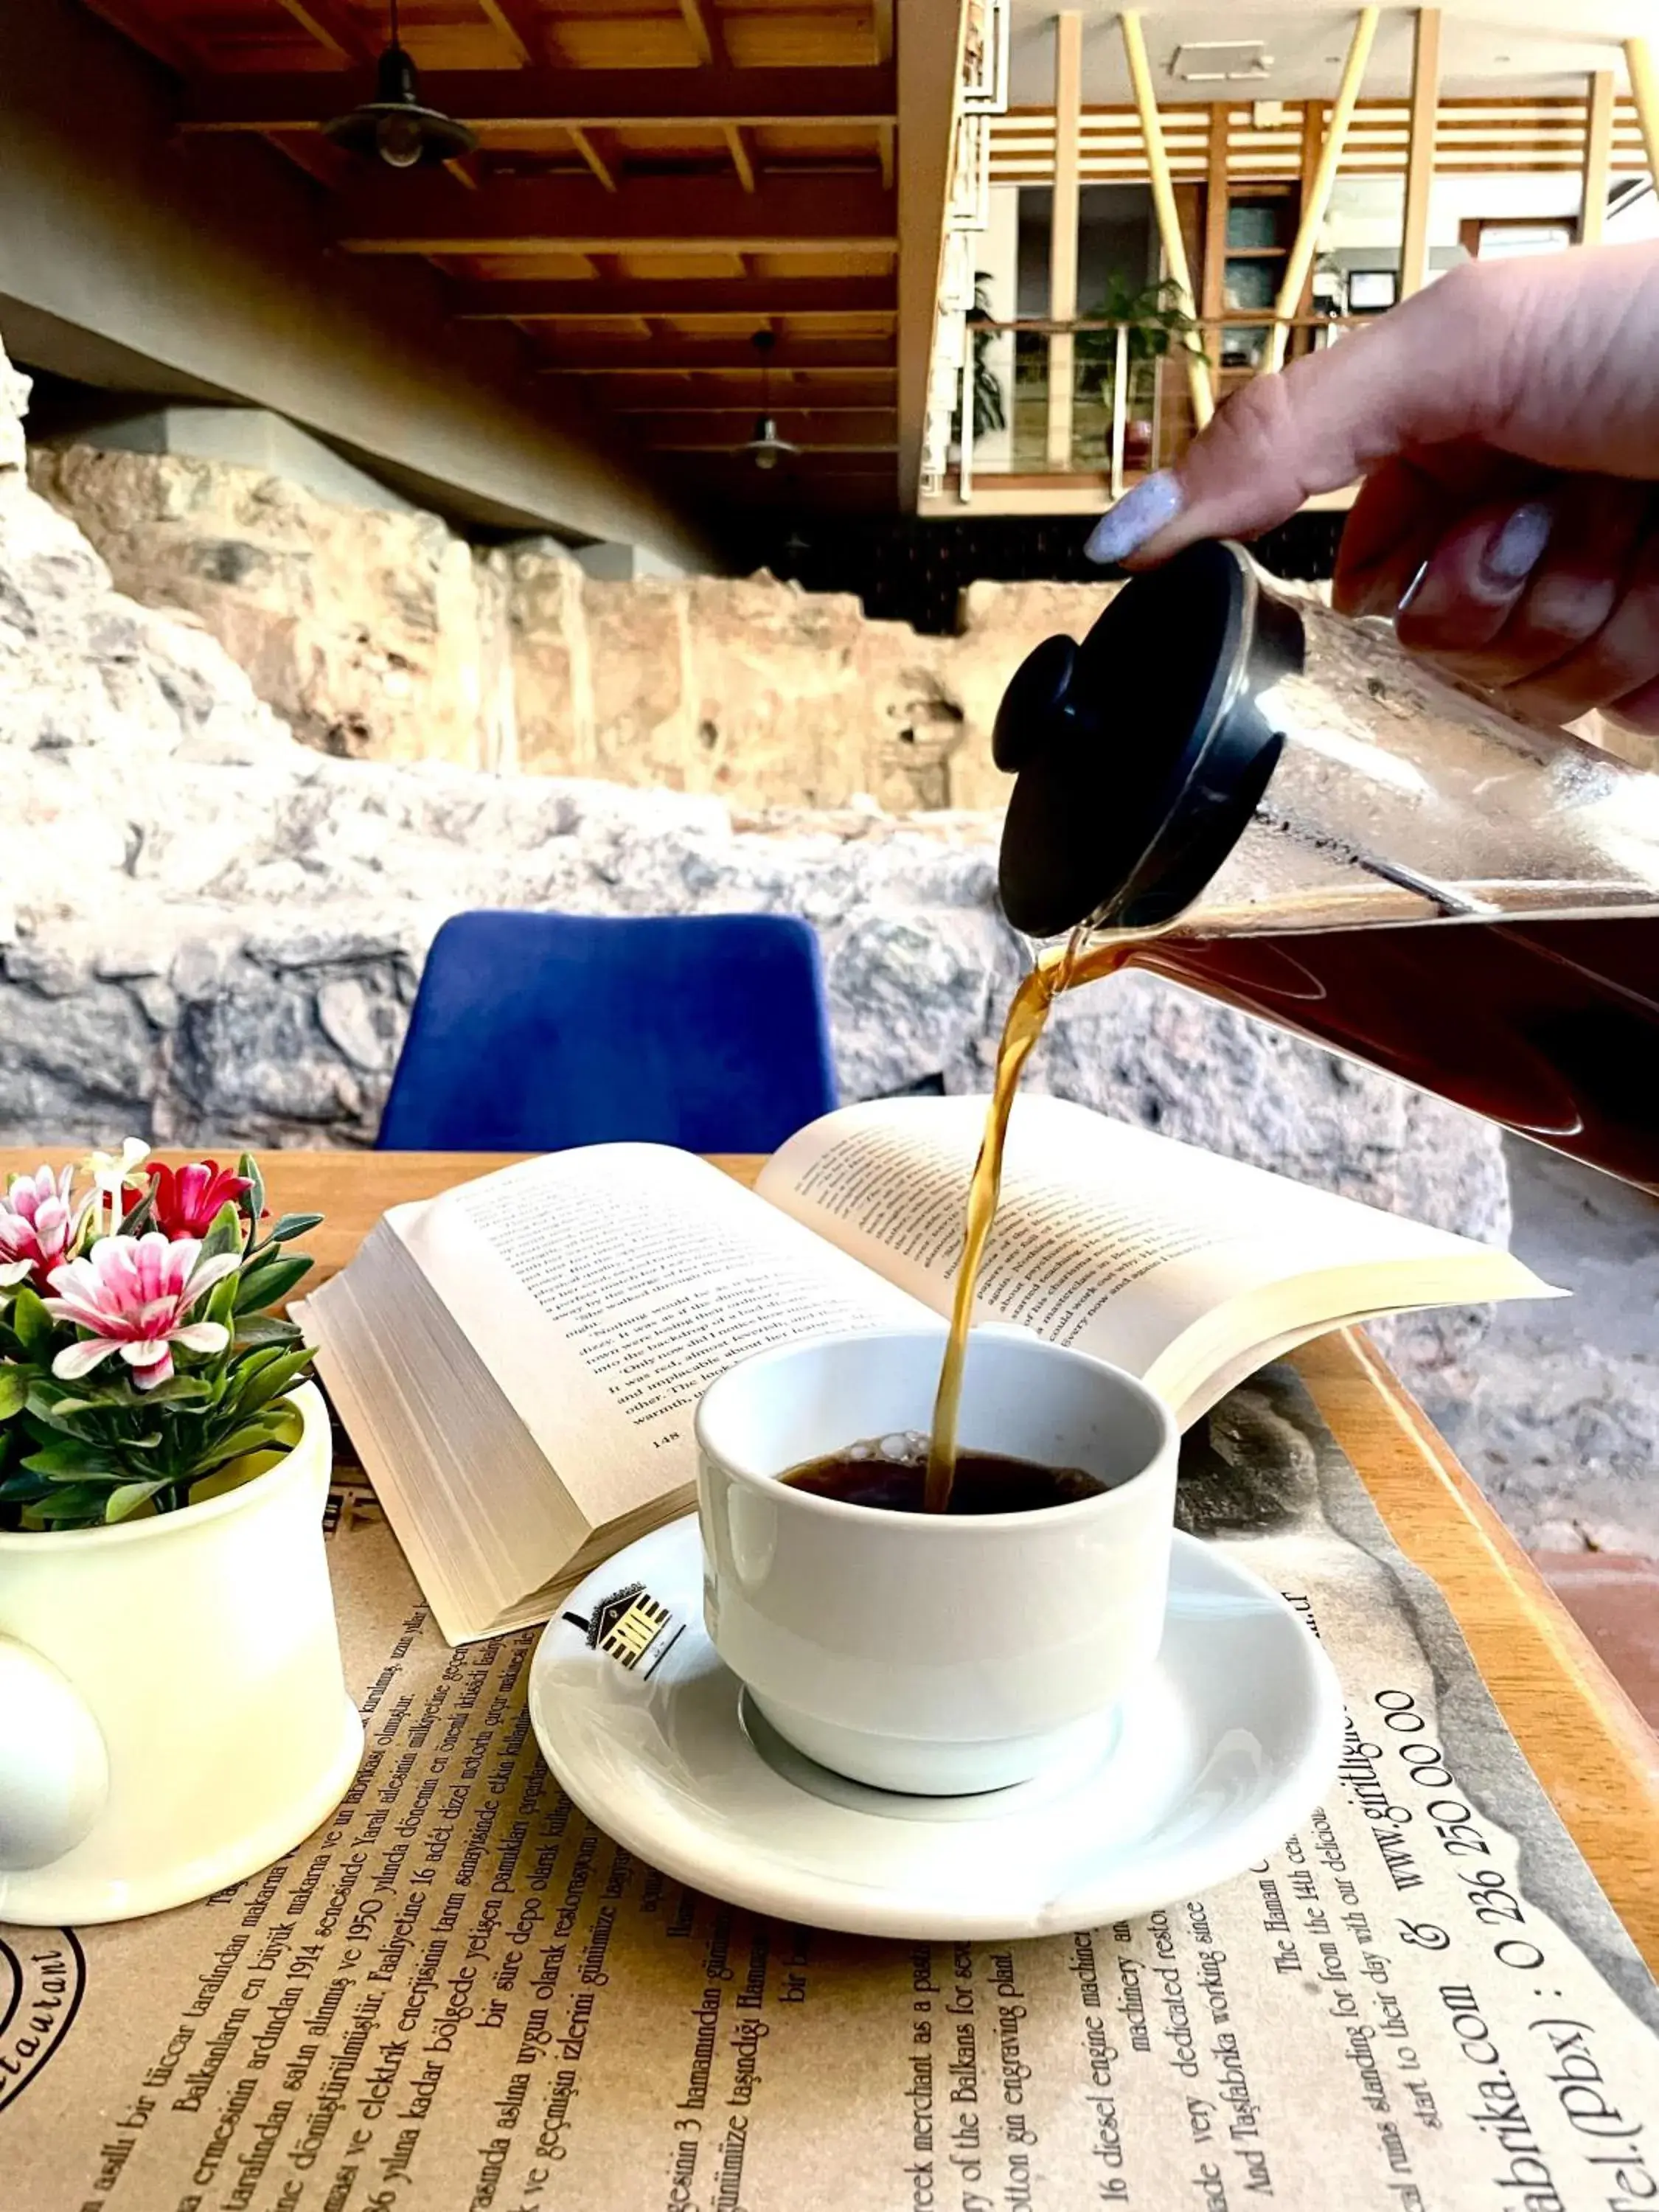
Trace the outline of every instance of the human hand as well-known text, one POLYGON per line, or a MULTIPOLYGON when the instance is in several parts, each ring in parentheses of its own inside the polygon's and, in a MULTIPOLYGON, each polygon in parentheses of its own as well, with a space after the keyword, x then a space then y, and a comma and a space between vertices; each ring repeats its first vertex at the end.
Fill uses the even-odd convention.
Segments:
POLYGON ((1597 708, 1633 729, 1659 732, 1659 245, 1645 244, 1458 267, 1370 326, 1232 393, 1178 465, 1139 484, 1103 519, 1086 548, 1093 559, 1152 566, 1199 538, 1252 535, 1286 520, 1310 496, 1364 479, 1343 534, 1332 597, 1348 613, 1394 615, 1401 643, 1456 677, 1500 691, 1521 711, 1561 723, 1597 708))

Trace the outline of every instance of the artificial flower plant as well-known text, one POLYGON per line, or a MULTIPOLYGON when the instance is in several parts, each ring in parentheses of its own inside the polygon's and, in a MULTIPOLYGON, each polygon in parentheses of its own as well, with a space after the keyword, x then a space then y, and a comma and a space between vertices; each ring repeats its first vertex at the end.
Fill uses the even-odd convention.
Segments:
POLYGON ((119 1154, 94 1153, 82 1166, 15 1176, 0 1203, 0 1529, 65 1529, 95 1526, 187 1506, 198 1485, 258 1474, 299 1440, 301 1421, 289 1393, 310 1365, 297 1328, 271 1310, 290 1294, 313 1262, 283 1248, 319 1224, 319 1214, 286 1214, 267 1229, 263 1179, 253 1157, 244 1153, 233 1173, 210 1159, 175 1170, 148 1160, 148 1147, 129 1139, 119 1154))

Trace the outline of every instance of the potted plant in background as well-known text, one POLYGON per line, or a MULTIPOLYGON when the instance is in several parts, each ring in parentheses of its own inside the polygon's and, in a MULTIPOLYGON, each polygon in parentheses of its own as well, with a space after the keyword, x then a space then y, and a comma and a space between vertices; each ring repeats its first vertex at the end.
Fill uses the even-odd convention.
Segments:
MULTIPOLYGON (((1158 362, 1176 350, 1205 357, 1200 325, 1182 305, 1180 287, 1171 279, 1157 280, 1138 287, 1121 273, 1114 273, 1101 296, 1081 319, 1086 322, 1120 324, 1127 326, 1126 466, 1142 469, 1152 465, 1158 362)), ((1074 344, 1079 390, 1092 392, 1103 408, 1103 449, 1109 456, 1115 356, 1115 331, 1104 328, 1077 331, 1074 344)))
POLYGON ((345 1692, 321 1526, 332 1455, 327 1416, 296 1328, 275 1312, 312 1264, 289 1248, 319 1217, 287 1216, 267 1226, 263 1178, 250 1155, 230 1172, 210 1159, 176 1170, 147 1162, 145 1147, 131 1140, 119 1155, 14 1178, 0 1204, 0 1919, 33 1924, 126 1917, 206 1894, 280 1857, 334 1808, 362 1756, 362 1722, 345 1692))

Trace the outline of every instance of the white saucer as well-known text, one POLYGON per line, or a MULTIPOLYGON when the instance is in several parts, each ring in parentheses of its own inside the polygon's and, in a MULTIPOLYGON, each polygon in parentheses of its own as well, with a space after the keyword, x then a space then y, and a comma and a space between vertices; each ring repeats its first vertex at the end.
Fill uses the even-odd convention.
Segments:
POLYGON ((1176 1534, 1165 1636, 1158 1663, 1086 1759, 1023 1784, 970 1797, 927 1799, 884 1793, 830 1774, 784 1745, 748 1705, 703 1630, 701 1545, 695 1516, 686 1516, 623 1551, 580 1585, 543 1635, 531 1670, 529 1715, 548 1765, 577 1805, 607 1833, 658 1869, 718 1898, 781 1918, 842 1931, 926 1940, 1024 1937, 1097 1926, 1188 1897, 1238 1873, 1275 1849, 1318 1802, 1336 1772, 1343 1705, 1334 1669, 1315 1638, 1274 1591, 1210 1547, 1176 1534))

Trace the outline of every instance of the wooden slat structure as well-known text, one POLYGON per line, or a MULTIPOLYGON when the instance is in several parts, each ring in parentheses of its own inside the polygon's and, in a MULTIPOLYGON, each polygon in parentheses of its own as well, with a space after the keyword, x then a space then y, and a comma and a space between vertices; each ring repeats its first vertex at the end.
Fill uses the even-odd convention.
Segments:
POLYGON ((446 278, 453 316, 515 326, 532 371, 577 376, 635 444, 665 455, 695 452, 696 465, 664 464, 704 493, 712 467, 722 500, 777 502, 781 477, 799 475, 806 505, 883 508, 897 503, 902 447, 920 446, 921 422, 899 419, 899 242, 907 148, 899 90, 907 35, 949 53, 963 1, 740 0, 418 0, 403 9, 402 41, 420 71, 423 100, 473 127, 477 153, 446 168, 395 173, 343 155, 322 135, 326 122, 369 95, 388 23, 381 0, 83 0, 173 76, 184 147, 228 134, 261 136, 326 191, 333 250, 351 256, 423 259, 446 278), (764 398, 800 452, 799 466, 762 476, 740 451, 764 398), (762 331, 775 341, 765 371, 752 340, 762 331))
MULTIPOLYGON (((1583 172, 1589 122, 1588 99, 1443 99, 1438 105, 1434 166, 1436 174, 1583 172)), ((1303 165, 1304 103, 1288 101, 1279 122, 1257 125, 1249 104, 1226 105, 1226 169, 1234 179, 1297 180, 1303 165)), ((1413 114, 1409 100, 1359 99, 1338 167, 1340 176, 1401 176, 1407 169, 1413 114)), ((1124 106, 1085 107, 1081 119, 1079 169, 1082 182, 1148 183, 1149 173, 1136 110, 1124 106)), ((1051 110, 1023 108, 991 119, 991 178, 994 184, 1048 183, 1054 169, 1054 123, 1051 110)), ((1160 104, 1158 112, 1169 166, 1177 181, 1203 182, 1211 166, 1212 104, 1160 104)), ((1608 160, 1613 175, 1645 172, 1648 163, 1635 102, 1624 95, 1613 101, 1608 160)))

